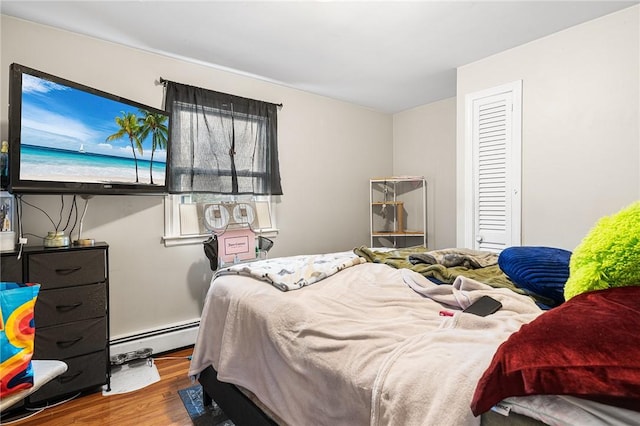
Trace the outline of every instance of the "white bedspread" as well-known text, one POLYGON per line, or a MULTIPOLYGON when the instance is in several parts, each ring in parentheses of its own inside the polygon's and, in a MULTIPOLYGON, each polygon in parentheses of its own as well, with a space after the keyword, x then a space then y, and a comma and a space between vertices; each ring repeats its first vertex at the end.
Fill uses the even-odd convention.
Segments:
POLYGON ((480 424, 468 409, 476 383, 489 362, 498 345, 523 324, 542 313, 530 299, 505 289, 496 289, 462 277, 452 285, 436 285, 408 270, 397 270, 381 264, 365 263, 348 268, 300 291, 283 292, 247 276, 219 276, 214 280, 206 301, 189 374, 194 377, 211 364, 218 371, 220 380, 243 386, 255 394, 266 406, 291 425, 387 425, 480 424), (485 294, 500 300, 504 307, 493 315, 483 318, 460 312, 454 306, 464 307, 457 299, 470 303, 485 294), (441 310, 455 312, 453 316, 439 316, 441 310))

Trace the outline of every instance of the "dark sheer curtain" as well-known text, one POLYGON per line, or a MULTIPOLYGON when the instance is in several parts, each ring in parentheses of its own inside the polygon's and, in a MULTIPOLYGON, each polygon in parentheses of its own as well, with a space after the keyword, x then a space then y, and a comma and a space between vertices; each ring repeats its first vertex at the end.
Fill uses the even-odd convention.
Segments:
POLYGON ((277 105, 173 82, 166 81, 165 108, 171 115, 171 146, 169 158, 169 192, 174 193, 202 192, 228 194, 282 195, 278 158, 277 133, 277 105))

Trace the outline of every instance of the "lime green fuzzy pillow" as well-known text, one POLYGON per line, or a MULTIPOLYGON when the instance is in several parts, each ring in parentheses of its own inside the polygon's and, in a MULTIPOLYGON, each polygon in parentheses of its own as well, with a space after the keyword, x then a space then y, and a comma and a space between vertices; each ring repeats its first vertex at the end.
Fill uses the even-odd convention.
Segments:
POLYGON ((601 218, 576 248, 571 256, 569 268, 570 274, 564 288, 565 299, 568 300, 572 297, 585 292, 613 287, 640 286, 640 200, 613 215, 601 218))

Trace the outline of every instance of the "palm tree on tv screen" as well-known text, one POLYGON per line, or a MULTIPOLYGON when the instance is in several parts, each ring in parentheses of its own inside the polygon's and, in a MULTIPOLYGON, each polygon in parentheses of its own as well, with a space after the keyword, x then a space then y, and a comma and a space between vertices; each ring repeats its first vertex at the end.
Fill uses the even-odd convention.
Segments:
POLYGON ((150 167, 150 183, 153 184, 153 160, 156 149, 167 149, 168 131, 166 123, 168 118, 165 114, 155 113, 141 109, 139 111, 143 116, 137 119, 140 127, 140 140, 145 140, 150 133, 152 136, 151 156, 150 167))
POLYGON ((129 112, 129 113, 122 112, 122 116, 115 117, 116 122, 120 128, 117 132, 107 137, 106 140, 108 142, 120 139, 126 136, 128 137, 132 151, 135 165, 136 183, 139 183, 138 174, 138 163, 136 153, 136 149, 142 156, 143 150, 140 134, 140 128, 137 116, 133 113, 129 112))

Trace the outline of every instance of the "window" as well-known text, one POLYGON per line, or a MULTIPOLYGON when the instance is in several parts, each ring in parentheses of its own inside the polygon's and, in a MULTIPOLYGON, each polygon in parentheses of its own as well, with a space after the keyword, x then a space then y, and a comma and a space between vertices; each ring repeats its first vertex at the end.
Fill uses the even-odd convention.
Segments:
POLYGON ((274 197, 268 196, 231 196, 208 193, 192 193, 190 194, 173 194, 165 196, 165 231, 163 239, 165 246, 170 246, 200 243, 209 236, 210 232, 203 223, 203 209, 207 204, 216 203, 250 203, 256 207, 255 213, 258 217, 258 226, 252 228, 254 232, 265 237, 272 238, 278 234, 277 219, 274 197), (262 216, 266 216, 266 220, 262 216))
POLYGON ((209 203, 232 202, 251 202, 260 207, 265 207, 271 216, 269 233, 275 232, 272 196, 282 195, 279 170, 277 140, 277 105, 172 82, 166 82, 165 106, 171 117, 171 149, 169 155, 169 194, 165 201, 165 245, 199 242, 208 232, 202 229, 202 205, 209 203))

